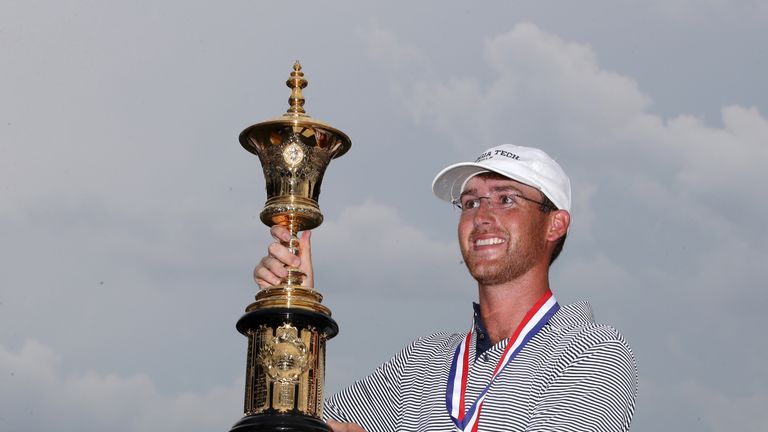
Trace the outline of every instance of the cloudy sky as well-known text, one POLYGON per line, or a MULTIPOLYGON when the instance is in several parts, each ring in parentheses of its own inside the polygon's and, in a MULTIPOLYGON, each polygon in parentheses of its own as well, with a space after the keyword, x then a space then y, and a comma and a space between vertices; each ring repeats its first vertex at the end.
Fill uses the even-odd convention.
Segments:
POLYGON ((0 1, 0 430, 8 432, 110 430, 119 432, 228 430, 241 414, 246 341, 233 326, 256 291, 250 272, 270 241, 257 216, 266 198, 260 164, 236 142, 242 128, 285 112, 289 92, 284 84, 294 60, 301 59, 308 80, 306 111, 350 134, 354 147, 328 168, 320 201, 326 220, 313 236, 318 287, 342 329, 329 344, 327 384, 333 391, 366 374, 413 338, 439 330, 466 331, 476 288, 462 265, 455 238, 456 212, 430 194, 431 178, 447 164, 473 158, 484 149, 504 142, 540 146, 556 158, 572 178, 574 189, 573 225, 563 254, 553 268, 552 284, 561 303, 590 300, 600 321, 614 325, 628 338, 636 354, 642 381, 633 430, 764 431, 768 426, 768 345, 765 341, 768 267, 768 235, 762 228, 768 214, 768 53, 768 6, 762 1, 683 0, 554 2, 490 1, 479 3, 330 1, 326 2, 210 1, 0 1))

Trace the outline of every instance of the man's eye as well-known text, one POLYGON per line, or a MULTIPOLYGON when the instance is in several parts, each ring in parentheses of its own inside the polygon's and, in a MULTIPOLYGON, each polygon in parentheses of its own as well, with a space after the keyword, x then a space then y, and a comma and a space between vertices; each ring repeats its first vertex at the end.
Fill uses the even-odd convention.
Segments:
POLYGON ((462 206, 462 208, 466 210, 470 210, 475 208, 479 205, 479 200, 475 199, 467 199, 462 206))
POLYGON ((501 205, 506 206, 512 205, 516 202, 516 198, 514 195, 503 195, 499 196, 498 201, 501 205))

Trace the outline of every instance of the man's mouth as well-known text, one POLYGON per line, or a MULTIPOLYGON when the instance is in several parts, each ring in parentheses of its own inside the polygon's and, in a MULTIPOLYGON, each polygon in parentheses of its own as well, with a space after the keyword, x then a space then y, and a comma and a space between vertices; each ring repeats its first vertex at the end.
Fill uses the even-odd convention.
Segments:
POLYGON ((481 246, 494 245, 500 244, 505 242, 505 240, 501 238, 495 237, 491 237, 493 238, 485 238, 476 240, 474 244, 477 247, 481 246))

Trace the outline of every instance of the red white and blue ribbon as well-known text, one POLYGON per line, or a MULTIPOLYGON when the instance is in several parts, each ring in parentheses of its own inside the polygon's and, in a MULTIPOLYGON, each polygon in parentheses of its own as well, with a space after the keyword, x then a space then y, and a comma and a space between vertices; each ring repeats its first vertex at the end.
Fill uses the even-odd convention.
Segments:
POLYGON ((466 402, 466 392, 469 363, 469 349, 474 327, 474 323, 466 337, 456 349, 450 371, 446 393, 447 410, 458 430, 468 432, 476 432, 483 402, 489 390, 494 383, 497 377, 512 361, 527 343, 549 320, 560 307, 551 291, 547 291, 526 314, 509 340, 489 382, 469 408, 465 410, 466 402))

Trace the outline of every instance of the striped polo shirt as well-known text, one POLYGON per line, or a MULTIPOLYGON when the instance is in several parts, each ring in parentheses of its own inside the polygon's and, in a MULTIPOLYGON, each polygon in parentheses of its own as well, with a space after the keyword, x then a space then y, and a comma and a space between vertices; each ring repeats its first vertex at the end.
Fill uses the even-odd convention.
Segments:
MULTIPOLYGON (((588 303, 584 302, 562 307, 499 375, 485 398, 478 424, 478 431, 627 431, 634 411, 638 380, 635 361, 629 345, 617 331, 609 326, 595 323, 588 303)), ((339 421, 357 423, 369 432, 390 431, 452 431, 456 429, 446 409, 446 388, 454 351, 467 334, 437 333, 414 341, 368 376, 329 398, 324 407, 325 417, 339 421)), ((474 401, 489 381, 508 341, 504 340, 492 346, 482 355, 476 356, 476 338, 471 338, 469 350, 470 362, 466 394, 469 405, 474 401)))

